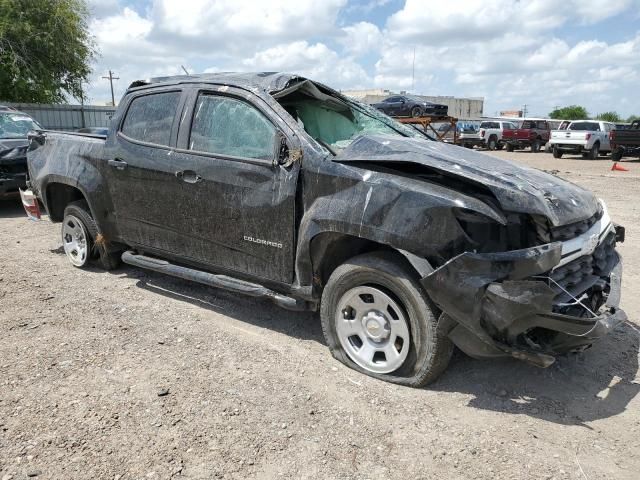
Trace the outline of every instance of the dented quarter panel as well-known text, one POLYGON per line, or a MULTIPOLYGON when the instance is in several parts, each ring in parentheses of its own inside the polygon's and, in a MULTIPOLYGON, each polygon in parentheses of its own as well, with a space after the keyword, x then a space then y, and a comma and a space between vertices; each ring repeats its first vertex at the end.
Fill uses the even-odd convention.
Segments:
POLYGON ((113 205, 104 176, 104 161, 105 139, 90 135, 62 135, 51 132, 47 132, 47 148, 34 148, 33 144, 28 155, 28 162, 31 184, 40 197, 48 211, 49 188, 52 184, 59 183, 76 188, 82 192, 101 227, 105 236, 115 239, 119 237, 117 226, 115 222, 113 205))

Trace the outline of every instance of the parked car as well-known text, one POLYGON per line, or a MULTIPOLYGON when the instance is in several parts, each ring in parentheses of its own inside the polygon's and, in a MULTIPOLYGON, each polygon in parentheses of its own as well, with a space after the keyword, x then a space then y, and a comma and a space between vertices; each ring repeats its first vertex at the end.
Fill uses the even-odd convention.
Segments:
POLYGON ((445 117, 448 113, 448 105, 437 104, 427 101, 417 96, 405 95, 395 95, 387 98, 381 102, 373 104, 373 107, 383 112, 388 115, 397 117, 404 116, 417 117, 426 116, 445 117))
POLYGON ((491 121, 485 121, 480 124, 479 131, 480 145, 492 150, 499 150, 503 148, 503 144, 501 142, 503 138, 503 132, 505 129, 516 130, 518 127, 513 121, 493 120, 491 121))
POLYGON ((566 153, 582 154, 582 158, 597 159, 600 154, 605 154, 611 151, 610 138, 610 134, 615 128, 615 124, 608 122, 589 120, 571 121, 566 130, 554 130, 551 134, 550 144, 553 150, 553 154, 555 158, 560 158, 566 153))
POLYGON ((539 152, 542 147, 549 141, 550 135, 550 126, 548 120, 524 120, 519 128, 512 129, 508 128, 503 129, 502 138, 498 143, 505 146, 506 150, 509 151, 530 147, 532 152, 539 152))
POLYGON ((26 153, 28 144, 27 135, 29 131, 42 128, 31 117, 26 114, 7 107, 0 108, 0 197, 17 192, 21 188, 26 188, 27 162, 26 153))
POLYGON ((627 128, 619 130, 617 129, 611 131, 610 138, 611 157, 613 161, 618 161, 625 156, 636 156, 640 157, 640 121, 636 120, 630 124, 627 128))
POLYGON ((128 264, 271 301, 286 308, 319 310, 325 339, 333 356, 348 366, 382 380, 417 387, 436 379, 448 364, 454 344, 473 357, 514 357, 542 367, 550 365, 558 353, 582 350, 627 318, 619 306, 621 261, 614 246, 624 239, 624 228, 611 222, 606 206, 591 193, 556 176, 472 151, 428 140, 424 135, 319 83, 289 74, 219 74, 157 78, 133 83, 120 102, 106 139, 88 135, 41 131, 32 134, 28 159, 31 189, 22 195, 28 214, 37 216, 37 196, 53 222, 60 222, 63 249, 72 266, 84 268, 93 263, 113 269, 120 259, 128 264))

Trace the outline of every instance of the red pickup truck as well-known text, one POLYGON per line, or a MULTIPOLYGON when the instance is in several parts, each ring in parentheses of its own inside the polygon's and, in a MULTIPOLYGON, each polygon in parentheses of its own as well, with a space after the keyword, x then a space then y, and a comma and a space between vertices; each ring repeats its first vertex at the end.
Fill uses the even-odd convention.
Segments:
POLYGON ((539 152, 541 148, 549 141, 551 128, 549 122, 545 120, 524 120, 519 128, 515 129, 504 129, 500 143, 505 146, 507 151, 512 151, 516 149, 522 149, 530 146, 532 152, 539 152))

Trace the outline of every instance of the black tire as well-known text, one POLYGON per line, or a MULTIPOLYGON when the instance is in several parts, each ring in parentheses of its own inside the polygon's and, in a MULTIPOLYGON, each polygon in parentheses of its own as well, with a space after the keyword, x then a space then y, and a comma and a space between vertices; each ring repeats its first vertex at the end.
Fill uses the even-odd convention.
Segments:
POLYGON ((531 144, 531 152, 534 153, 539 153, 541 149, 541 143, 540 139, 535 139, 531 144))
MULTIPOLYGON (((89 248, 91 253, 88 260, 92 261, 101 267, 105 270, 112 270, 116 268, 120 265, 121 251, 109 251, 102 238, 100 231, 90 212, 89 206, 85 200, 80 200, 69 203, 64 210, 64 215, 65 219, 70 215, 75 217, 81 221, 88 235, 89 248)), ((90 262, 87 262, 83 265, 77 267, 84 268, 88 266, 90 262)), ((65 223, 63 219, 63 227, 65 223)))
POLYGON ((619 161, 622 159, 624 151, 620 148, 618 148, 611 152, 611 157, 612 161, 619 161))
POLYGON ((506 143, 506 151, 509 152, 513 152, 514 150, 514 148, 512 144, 508 143, 506 143))
POLYGON ((590 159, 591 160, 597 160, 599 155, 600 147, 600 146, 599 142, 595 142, 591 149, 588 152, 586 158, 590 159))
POLYGON ((562 158, 563 154, 563 152, 556 147, 555 146, 552 150, 554 159, 555 158, 558 159, 562 158))
POLYGON ((381 380, 412 387, 421 387, 437 379, 448 365, 453 349, 453 345, 439 325, 439 313, 418 282, 417 275, 400 259, 386 252, 377 252, 354 257, 338 267, 331 275, 323 291, 320 310, 321 320, 324 336, 334 358, 357 371, 381 380), (373 287, 385 292, 396 301, 404 311, 409 323, 410 337, 410 344, 406 359, 394 372, 383 374, 377 373, 364 369, 352 360, 341 344, 336 329, 336 312, 340 300, 347 291, 360 286, 373 287))
POLYGON ((418 106, 416 106, 412 108, 411 113, 411 117, 415 118, 423 115, 422 109, 418 106))
POLYGON ((496 150, 497 148, 498 142, 497 144, 497 139, 495 136, 491 136, 488 140, 487 144, 487 148, 492 151, 496 150))

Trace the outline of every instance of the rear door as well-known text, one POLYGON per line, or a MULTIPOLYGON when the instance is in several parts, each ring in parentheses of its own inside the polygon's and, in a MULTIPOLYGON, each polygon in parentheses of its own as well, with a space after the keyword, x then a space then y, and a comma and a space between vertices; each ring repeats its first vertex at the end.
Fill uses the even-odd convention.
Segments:
POLYGON ((125 113, 119 124, 114 126, 115 135, 109 136, 105 148, 108 163, 105 173, 114 207, 114 213, 120 236, 128 244, 145 247, 156 247, 166 251, 172 251, 179 247, 179 239, 166 234, 170 226, 167 220, 175 216, 179 209, 170 192, 179 184, 175 176, 175 168, 172 161, 172 155, 177 136, 177 121, 186 97, 182 90, 174 88, 153 90, 125 98, 125 113))

